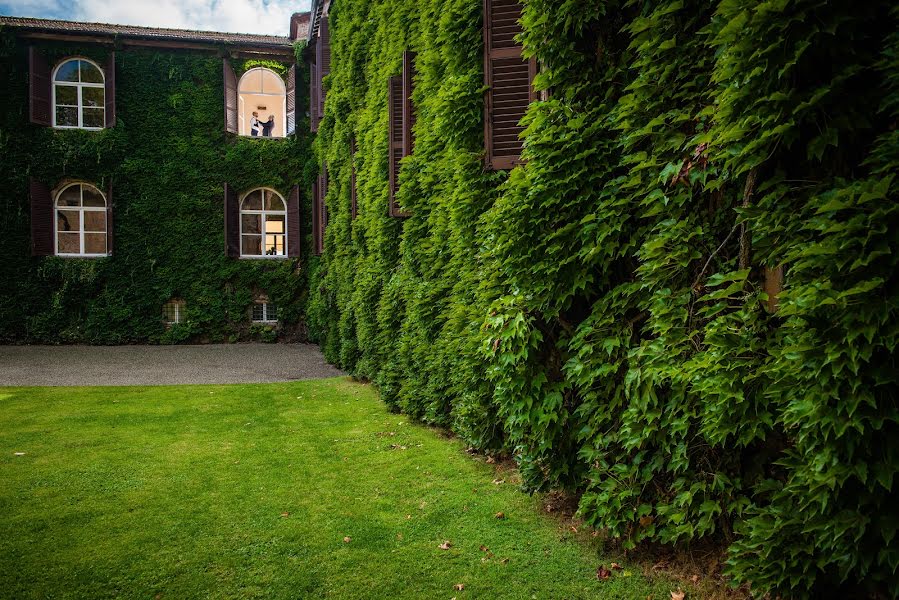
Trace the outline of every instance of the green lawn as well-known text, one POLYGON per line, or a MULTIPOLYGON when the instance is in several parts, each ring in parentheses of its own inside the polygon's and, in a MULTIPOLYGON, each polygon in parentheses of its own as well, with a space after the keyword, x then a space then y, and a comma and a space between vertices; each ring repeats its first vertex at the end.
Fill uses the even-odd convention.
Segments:
POLYGON ((513 483, 493 483, 505 476, 493 466, 465 454, 462 444, 387 411, 371 387, 341 379, 284 384, 129 388, 0 388, 0 595, 4 598, 438 598, 669 598, 670 581, 646 579, 632 564, 605 581, 596 581, 596 567, 622 558, 598 555, 598 548, 539 510, 539 501, 520 492, 513 483), (447 550, 437 547, 447 539, 453 545, 447 550))

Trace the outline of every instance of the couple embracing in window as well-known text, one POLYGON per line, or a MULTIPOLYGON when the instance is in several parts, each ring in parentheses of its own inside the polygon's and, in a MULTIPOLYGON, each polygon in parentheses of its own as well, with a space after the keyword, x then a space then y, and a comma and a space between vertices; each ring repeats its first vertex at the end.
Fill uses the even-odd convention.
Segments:
POLYGON ((272 137, 272 131, 274 127, 274 115, 270 115, 268 121, 263 122, 259 120, 258 112, 254 111, 253 110, 250 124, 251 134, 254 138, 260 136, 260 132, 263 137, 272 137))

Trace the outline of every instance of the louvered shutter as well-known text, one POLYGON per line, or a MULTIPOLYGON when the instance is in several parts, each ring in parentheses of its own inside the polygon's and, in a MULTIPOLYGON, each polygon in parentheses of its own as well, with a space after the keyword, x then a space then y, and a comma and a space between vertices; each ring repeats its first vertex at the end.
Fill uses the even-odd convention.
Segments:
POLYGON ((113 198, 113 188, 111 180, 107 186, 106 199, 106 226, 107 248, 107 254, 112 255, 114 250, 114 221, 113 198))
POLYGON ((44 184, 31 177, 30 184, 31 230, 32 256, 45 256, 54 254, 54 229, 53 225, 54 213, 52 200, 49 188, 44 184))
POLYGON ((225 245, 226 255, 230 257, 236 258, 240 256, 240 210, 237 192, 226 183, 224 184, 224 214, 225 236, 225 245))
POLYGON ((357 145, 354 137, 351 141, 350 156, 351 178, 350 182, 351 204, 351 218, 356 220, 357 214, 357 199, 356 180, 355 157, 357 149, 357 145))
POLYGON ((301 244, 300 231, 300 193, 298 185, 294 185, 289 196, 287 210, 287 228, 288 250, 288 256, 296 258, 300 256, 300 248, 301 244))
POLYGON ((317 256, 321 256, 323 249, 323 241, 322 208, 323 200, 321 175, 318 175, 313 184, 312 228, 313 238, 313 254, 317 256))
POLYGON ((296 130, 296 106, 297 102, 296 93, 296 65, 292 65, 289 70, 286 94, 287 117, 286 118, 287 122, 286 135, 293 135, 296 130))
MULTIPOLYGON (((319 85, 317 64, 314 60, 310 64, 310 86, 309 103, 310 125, 310 129, 313 133, 318 131, 318 122, 319 118, 318 111, 319 106, 318 83, 319 85)), ((318 39, 316 38, 315 44, 318 45, 318 39)))
POLYGON ((330 48, 329 25, 327 16, 322 16, 320 22, 317 50, 318 52, 317 60, 318 70, 318 92, 319 108, 318 113, 319 119, 323 118, 324 112, 326 92, 323 85, 323 80, 330 72, 330 65, 331 55, 330 48))
POLYGON ((238 134, 238 82, 234 71, 227 59, 223 59, 224 100, 225 130, 229 133, 238 134))
POLYGON ((522 48, 514 38, 522 31, 518 21, 521 17, 522 7, 518 0, 484 0, 485 85, 487 89, 485 101, 485 137, 487 168, 495 170, 509 169, 519 163, 523 144, 519 137, 523 129, 519 124, 534 96, 531 83, 536 70, 536 63, 522 58, 522 48))
POLYGON ((116 123, 116 70, 115 53, 114 51, 109 54, 105 76, 105 125, 108 129, 114 127, 116 123))
POLYGON ((388 92, 389 148, 389 190, 390 194, 388 212, 390 217, 403 217, 408 215, 401 210, 396 200, 396 194, 399 189, 399 180, 401 160, 404 156, 403 139, 403 88, 401 76, 394 76, 389 78, 388 92))
POLYGON ((412 98, 414 87, 414 79, 416 72, 415 67, 416 53, 409 51, 404 51, 403 56, 402 93, 403 101, 402 107, 403 139, 404 156, 412 155, 414 148, 414 138, 413 131, 416 120, 416 116, 414 104, 412 98))
POLYGON ((51 126, 52 120, 50 69, 45 57, 32 46, 29 46, 29 113, 31 122, 40 125, 51 126))

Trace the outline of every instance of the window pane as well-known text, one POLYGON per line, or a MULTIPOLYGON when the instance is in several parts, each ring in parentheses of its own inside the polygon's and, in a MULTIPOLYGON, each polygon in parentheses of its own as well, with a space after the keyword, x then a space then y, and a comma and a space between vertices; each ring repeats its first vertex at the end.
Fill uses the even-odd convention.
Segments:
POLYGON ((262 206, 261 195, 261 191, 253 191, 245 197, 242 207, 243 210, 261 210, 262 206))
POLYGON ((102 128, 105 124, 105 108, 83 108, 83 127, 93 127, 102 128))
POLYGON ((266 215, 266 234, 282 234, 285 232, 284 225, 285 227, 284 221, 285 217, 282 215, 266 215))
POLYGON ((266 255, 271 256, 282 256, 285 254, 284 249, 284 236, 280 235, 266 235, 266 255))
POLYGON ((103 107, 104 105, 105 93, 104 88, 84 87, 82 89, 82 102, 85 107, 103 107))
POLYGON ((72 186, 67 188, 62 192, 60 194, 57 201, 57 206, 72 206, 76 207, 81 205, 81 186, 77 185, 72 186))
POLYGON ((261 235, 244 235, 242 238, 242 254, 249 256, 262 256, 261 243, 261 235))
POLYGON ((60 66, 57 72, 55 81, 79 82, 78 67, 79 61, 75 60, 67 62, 60 66))
POLYGON ((61 232, 64 231, 74 231, 76 232, 80 230, 80 211, 61 210, 57 210, 57 230, 61 232))
POLYGON ((56 85, 56 101, 57 105, 64 105, 77 106, 77 89, 75 86, 61 85, 56 85))
POLYGON ((56 107, 56 126, 78 127, 78 109, 69 107, 56 107))
POLYGON ((266 303, 266 314, 267 320, 271 321, 275 321, 278 319, 277 308, 276 304, 270 303, 266 303))
POLYGON ((102 195, 94 186, 85 185, 82 186, 83 192, 83 205, 87 207, 105 207, 106 205, 102 195))
POLYGON ((255 69, 246 73, 240 83, 240 92, 247 93, 260 93, 262 90, 262 69, 255 69))
POLYGON ((268 70, 262 70, 262 91, 267 94, 278 94, 283 93, 285 87, 281 78, 273 72, 268 70))
POLYGON ((269 210, 284 211, 285 209, 284 202, 278 195, 273 192, 269 191, 265 191, 265 210, 269 210))
POLYGON ((242 233, 261 234, 261 214, 248 214, 244 213, 242 216, 242 233))
POLYGON ((106 233, 85 233, 85 253, 90 254, 106 254, 106 233))
POLYGON ((80 234, 76 233, 58 233, 58 252, 61 254, 80 254, 80 234))
POLYGON ((84 61, 80 61, 81 65, 81 81, 89 83, 104 83, 103 76, 100 70, 91 63, 84 61))
POLYGON ((105 211, 84 211, 84 230, 87 232, 106 232, 106 215, 105 211))
POLYGON ((264 321, 264 303, 254 303, 252 310, 252 319, 255 321, 264 321))

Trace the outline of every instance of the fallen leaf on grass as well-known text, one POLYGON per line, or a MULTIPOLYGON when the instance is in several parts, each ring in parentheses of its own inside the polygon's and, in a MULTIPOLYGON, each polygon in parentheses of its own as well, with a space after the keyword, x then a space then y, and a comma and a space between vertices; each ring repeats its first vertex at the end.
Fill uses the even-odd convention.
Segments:
POLYGON ((351 537, 347 536, 343 538, 344 543, 349 543, 351 541, 351 537))
POLYGON ((606 569, 602 564, 597 568, 596 575, 597 580, 606 580, 610 578, 612 574, 610 570, 606 569))
POLYGON ((663 570, 667 569, 669 565, 667 561, 661 561, 653 565, 652 570, 663 570))
POLYGON ((457 583, 454 587, 455 590, 460 591, 464 590, 464 584, 460 583, 458 585, 457 583))
POLYGON ((573 533, 578 533, 578 531, 577 527, 573 526, 570 526, 570 531, 573 533))
POLYGON ((498 519, 502 520, 506 518, 504 512, 498 512, 495 514, 495 518, 498 519))
POLYGON ((691 582, 695 584, 696 584, 700 581, 700 577, 698 574, 694 574, 691 578, 691 582))
POLYGON ((610 568, 613 570, 620 570, 624 568, 618 563, 616 562, 613 562, 612 564, 611 562, 610 568))
POLYGON ((491 482, 495 485, 499 485, 505 483, 505 480, 503 479, 495 479, 491 482))
POLYGON ((496 462, 494 458, 495 457, 489 456, 486 459, 486 463, 489 464, 493 464, 496 462))
POLYGON ((438 546, 438 547, 443 550, 447 550, 451 548, 452 546, 451 542, 447 540, 438 546))
POLYGON ((500 562, 505 565, 506 564, 508 564, 510 560, 509 558, 502 558, 500 562))
POLYGON ((27 454, 24 452, 16 452, 15 451, 14 456, 24 456, 27 454))
POLYGON ((289 516, 290 512, 283 512, 282 514, 281 512, 281 517, 284 518, 290 517, 289 516))
POLYGON ((679 589, 677 592, 672 591, 671 594, 671 600, 684 600, 685 596, 685 593, 679 589))

